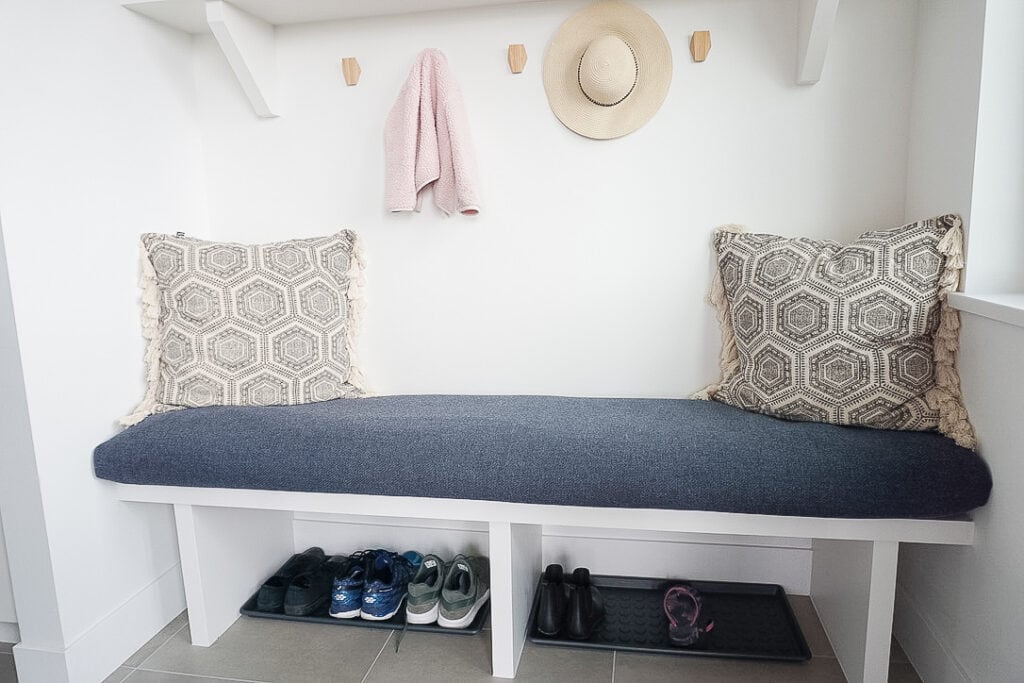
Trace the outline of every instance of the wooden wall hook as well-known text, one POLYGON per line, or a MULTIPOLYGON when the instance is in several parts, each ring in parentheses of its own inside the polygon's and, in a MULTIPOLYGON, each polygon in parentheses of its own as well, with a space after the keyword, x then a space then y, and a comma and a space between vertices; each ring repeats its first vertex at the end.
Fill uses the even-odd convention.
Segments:
POLYGON ((348 86, 352 86, 357 85, 361 74, 361 70, 356 58, 352 57, 347 57, 342 59, 342 69, 345 80, 348 86))
POLYGON ((694 32, 691 37, 690 46, 691 54, 695 62, 704 62, 711 48, 711 36, 710 31, 706 30, 694 32))
POLYGON ((512 73, 517 74, 521 73, 524 69, 527 59, 527 54, 523 44, 510 44, 508 47, 508 61, 509 67, 512 73))

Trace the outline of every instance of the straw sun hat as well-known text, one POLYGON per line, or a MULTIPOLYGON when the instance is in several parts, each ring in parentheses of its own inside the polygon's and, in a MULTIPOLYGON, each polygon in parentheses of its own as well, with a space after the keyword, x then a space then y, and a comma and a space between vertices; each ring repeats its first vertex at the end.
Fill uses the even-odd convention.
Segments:
POLYGON ((659 25, 645 12, 625 2, 607 1, 596 3, 576 13, 563 23, 550 42, 545 58, 543 76, 545 89, 552 110, 565 126, 579 134, 593 139, 608 139, 623 136, 639 128, 655 114, 665 99, 672 78, 672 56, 668 40, 659 25))

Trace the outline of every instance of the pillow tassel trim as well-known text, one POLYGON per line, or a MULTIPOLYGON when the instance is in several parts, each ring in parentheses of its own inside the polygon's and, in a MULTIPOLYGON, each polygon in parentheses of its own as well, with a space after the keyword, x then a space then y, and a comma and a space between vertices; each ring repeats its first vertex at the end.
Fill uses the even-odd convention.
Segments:
POLYGON ((145 245, 140 241, 140 273, 139 286, 141 290, 142 308, 142 334, 147 343, 144 358, 146 369, 146 392, 143 399, 133 411, 119 420, 120 424, 126 427, 136 424, 157 411, 158 404, 156 398, 159 384, 161 351, 159 319, 160 305, 160 293, 155 270, 150 260, 145 245))
MULTIPOLYGON (((728 301, 716 257, 711 287, 708 296, 708 301, 715 309, 722 336, 722 346, 720 354, 720 380, 691 395, 691 399, 704 400, 713 400, 715 394, 726 380, 740 371, 740 364, 736 341, 729 316, 728 301)), ((721 226, 715 229, 713 240, 719 233, 730 233, 737 234, 746 232, 745 226, 730 224, 721 226)))
POLYGON ((944 255, 944 269, 939 281, 940 313, 939 325, 934 335, 933 353, 935 372, 935 386, 926 393, 926 401, 939 411, 939 431, 952 439, 959 445, 972 450, 976 448, 976 438, 963 403, 959 378, 956 368, 956 356, 959 349, 959 331, 960 325, 959 312, 948 305, 947 300, 948 294, 957 290, 961 271, 964 265, 962 220, 958 217, 953 217, 953 224, 938 243, 937 250, 944 255))
POLYGON ((362 238, 353 232, 353 247, 347 276, 349 283, 346 296, 349 305, 346 335, 349 352, 350 372, 347 380, 360 394, 363 398, 373 396, 372 391, 367 388, 358 354, 358 342, 361 329, 366 302, 365 297, 365 257, 363 249, 362 238))

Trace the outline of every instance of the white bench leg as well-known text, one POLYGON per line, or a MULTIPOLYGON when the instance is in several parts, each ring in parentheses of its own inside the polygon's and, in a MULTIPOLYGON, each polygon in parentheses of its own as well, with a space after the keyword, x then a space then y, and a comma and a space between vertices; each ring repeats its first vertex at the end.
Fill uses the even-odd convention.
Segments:
POLYGON ((888 674, 898 555, 898 542, 846 541, 814 539, 811 590, 812 600, 846 677, 852 683, 876 683, 888 681, 888 674))
POLYGON ((503 522, 491 522, 489 526, 489 552, 491 575, 492 672, 495 677, 514 678, 526 639, 526 631, 534 588, 538 580, 541 566, 542 527, 538 525, 514 524, 503 522))
POLYGON ((209 646, 238 618, 240 607, 265 579, 294 551, 293 540, 292 513, 288 512, 230 508, 221 508, 174 504, 175 516, 192 645, 209 646))

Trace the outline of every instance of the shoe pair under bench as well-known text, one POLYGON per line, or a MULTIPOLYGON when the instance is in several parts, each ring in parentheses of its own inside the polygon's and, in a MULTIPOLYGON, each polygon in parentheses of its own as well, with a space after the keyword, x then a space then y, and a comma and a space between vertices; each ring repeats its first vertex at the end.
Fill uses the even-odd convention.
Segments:
POLYGON ((387 620, 399 611, 405 597, 407 584, 418 569, 421 558, 419 553, 410 551, 400 555, 386 550, 372 550, 360 551, 349 556, 339 555, 327 557, 320 547, 312 547, 293 556, 262 584, 257 597, 257 611, 269 613, 283 613, 290 616, 310 616, 322 612, 326 604, 331 600, 330 615, 340 617, 360 617, 371 620, 387 620))
POLYGON ((336 575, 330 593, 331 602, 329 613, 331 617, 342 619, 360 618, 373 621, 385 621, 395 616, 399 611, 407 594, 408 584, 420 568, 423 558, 418 552, 410 551, 400 554, 381 549, 360 551, 350 556, 348 565, 344 571, 336 575))
MULTIPOLYGON (((561 565, 554 564, 547 567, 541 582, 536 628, 544 636, 553 638, 562 634, 573 640, 590 640, 605 615, 604 602, 597 588, 592 584, 589 569, 577 567, 570 580, 566 579, 561 565)), ((668 585, 663 597, 662 608, 667 619, 669 642, 676 647, 700 648, 705 645, 708 635, 715 629, 715 621, 705 612, 703 598, 697 589, 686 583, 668 585)))
POLYGON ((406 623, 419 625, 435 623, 444 628, 468 628, 489 598, 489 560, 484 557, 458 555, 450 562, 445 562, 436 555, 425 555, 416 575, 409 584, 406 611, 406 623))
POLYGON ((327 601, 334 576, 346 570, 348 558, 341 556, 327 557, 321 547, 311 547, 303 552, 294 555, 269 578, 262 584, 257 597, 257 608, 260 612, 275 613, 284 613, 291 616, 307 616, 313 613, 327 601))
POLYGON ((551 564, 546 568, 541 584, 537 620, 537 629, 543 636, 554 637, 563 634, 574 640, 589 640, 604 617, 605 611, 604 602, 598 590, 591 582, 589 569, 585 568, 576 568, 569 579, 565 577, 563 567, 558 564, 551 564))
POLYGON ((436 555, 422 556, 413 550, 400 554, 381 549, 360 551, 348 556, 339 555, 327 557, 321 548, 313 547, 292 557, 262 584, 257 599, 257 609, 261 612, 286 614, 290 616, 309 616, 320 612, 329 599, 328 615, 340 619, 360 618, 375 621, 385 621, 395 616, 407 601, 406 617, 409 624, 428 624, 436 622, 444 628, 468 628, 489 598, 489 563, 486 557, 458 555, 448 564, 436 555))

